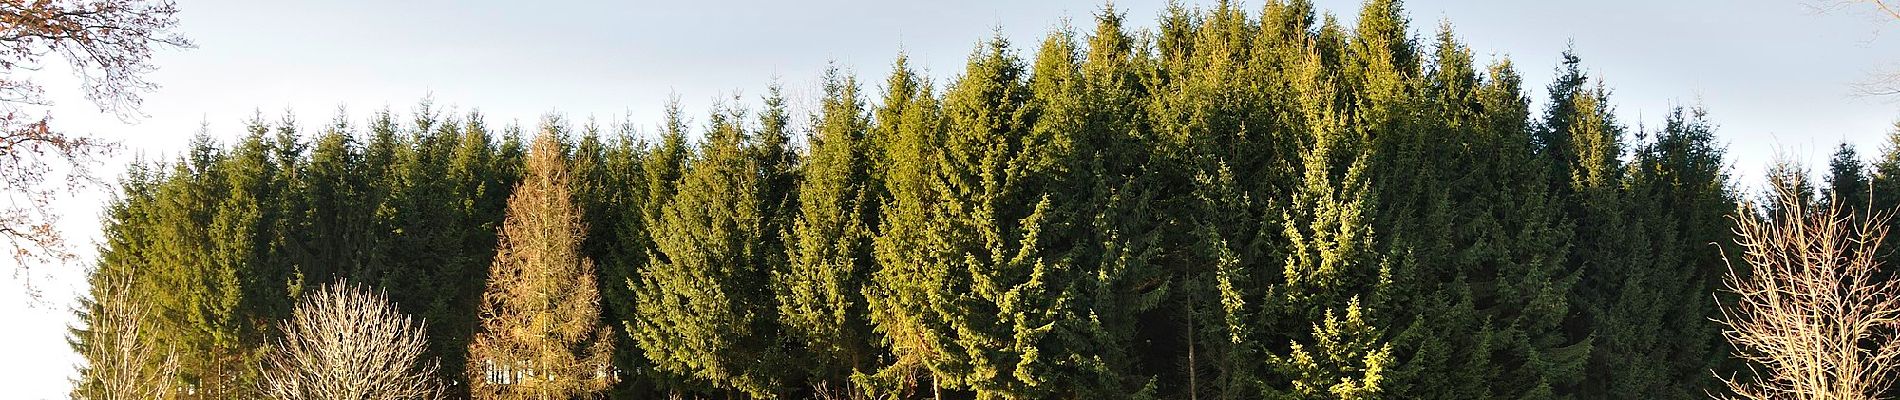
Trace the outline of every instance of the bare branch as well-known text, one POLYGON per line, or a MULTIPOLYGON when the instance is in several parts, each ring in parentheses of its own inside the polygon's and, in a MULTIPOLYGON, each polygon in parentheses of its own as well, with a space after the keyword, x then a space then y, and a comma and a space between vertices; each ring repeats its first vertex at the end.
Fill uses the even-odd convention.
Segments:
POLYGON ((84 94, 101 110, 128 120, 136 117, 142 94, 157 87, 143 78, 156 67, 150 62, 155 49, 168 47, 189 48, 194 44, 173 32, 178 23, 176 6, 171 1, 120 0, 0 0, 0 189, 0 240, 21 267, 14 275, 27 275, 26 266, 41 262, 66 263, 74 258, 57 229, 58 215, 49 207, 55 200, 78 189, 96 183, 90 169, 116 146, 95 138, 65 134, 49 127, 50 116, 34 116, 27 108, 48 105, 41 86, 21 73, 38 70, 49 53, 63 57, 74 73, 81 78, 84 94))
POLYGON ((143 334, 142 325, 147 323, 148 309, 144 303, 137 302, 131 297, 132 289, 130 280, 119 277, 100 282, 100 292, 85 314, 87 326, 81 335, 84 343, 84 357, 87 362, 75 384, 74 397, 78 399, 103 400, 160 399, 169 392, 176 381, 178 359, 170 349, 161 349, 143 334))
MULTIPOLYGON (((1863 81, 1852 84, 1852 91, 1856 96, 1884 97, 1900 95, 1900 70, 1889 68, 1877 71, 1863 81)), ((1806 3, 1808 7, 1818 13, 1828 13, 1859 4, 1864 3, 1871 6, 1872 15, 1883 21, 1900 22, 1900 9, 1886 0, 1819 0, 1806 3)))
POLYGON ((407 400, 414 399, 433 400, 442 398, 442 388, 436 380, 437 362, 424 360, 427 340, 422 324, 403 314, 380 293, 373 293, 342 281, 327 286, 304 300, 281 326, 284 338, 268 349, 262 373, 261 393, 267 398, 283 400, 339 400, 372 399, 407 400))
POLYGON ((1859 216, 1844 215, 1839 208, 1813 210, 1790 188, 1778 184, 1774 189, 1783 209, 1764 215, 1747 209, 1739 213, 1737 230, 1747 273, 1731 265, 1724 285, 1737 297, 1734 305, 1722 308, 1722 322, 1729 328, 1723 333, 1736 349, 1736 356, 1755 368, 1753 380, 1723 379, 1736 397, 1746 399, 1870 399, 1886 392, 1900 375, 1900 281, 1880 279, 1875 254, 1886 234, 1887 215, 1859 216))

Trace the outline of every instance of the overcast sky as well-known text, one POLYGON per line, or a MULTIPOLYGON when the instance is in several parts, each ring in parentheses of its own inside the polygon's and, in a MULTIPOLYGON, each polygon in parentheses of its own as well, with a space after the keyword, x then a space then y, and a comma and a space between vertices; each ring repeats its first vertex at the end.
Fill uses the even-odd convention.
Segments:
MULTIPOLYGON (((834 61, 871 82, 880 82, 899 50, 909 53, 940 85, 954 76, 977 41, 999 31, 1027 54, 1044 33, 1068 20, 1086 28, 1099 1, 690 1, 680 2, 358 1, 288 2, 180 0, 181 31, 200 45, 198 49, 158 52, 150 79, 163 87, 147 95, 143 118, 127 121, 100 113, 77 95, 77 83, 52 68, 43 79, 55 102, 56 126, 122 141, 126 151, 100 170, 115 176, 128 159, 174 157, 201 128, 227 141, 242 132, 242 122, 259 112, 272 122, 291 110, 306 127, 322 126, 344 108, 355 121, 383 107, 405 113, 426 97, 451 111, 481 110, 491 125, 530 124, 543 114, 557 111, 575 120, 632 121, 651 131, 669 94, 677 94, 698 122, 712 100, 737 94, 753 100, 776 78, 794 95, 809 93, 827 64, 834 61)), ((1854 97, 1851 84, 1900 59, 1900 37, 1882 38, 1883 33, 1900 32, 1900 22, 1876 19, 1859 5, 1823 15, 1799 0, 1616 0, 1589 2, 1490 2, 1414 0, 1408 4, 1414 33, 1424 40, 1446 19, 1482 58, 1511 57, 1541 99, 1560 54, 1571 41, 1594 76, 1605 78, 1623 123, 1657 125, 1672 105, 1706 105, 1737 177, 1747 186, 1776 155, 1820 165, 1838 142, 1852 142, 1871 157, 1900 112, 1893 99, 1854 97)), ((74 359, 63 340, 73 294, 82 290, 82 266, 42 267, 0 281, 0 369, 0 384, 12 399, 64 398, 74 359), (22 296, 22 277, 30 277, 42 300, 22 296)), ((89 258, 103 197, 93 193, 67 201, 64 228, 89 258)), ((1136 28, 1151 28, 1166 0, 1121 0, 1116 3, 1136 28)), ((1359 3, 1319 0, 1319 9, 1333 11, 1350 25, 1359 3)))

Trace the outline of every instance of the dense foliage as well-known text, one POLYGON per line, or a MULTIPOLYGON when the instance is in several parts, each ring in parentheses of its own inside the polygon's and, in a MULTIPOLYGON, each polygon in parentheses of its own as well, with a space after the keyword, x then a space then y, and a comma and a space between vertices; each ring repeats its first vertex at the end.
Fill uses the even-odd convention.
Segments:
MULTIPOLYGON (((1617 120, 1608 88, 1566 52, 1539 111, 1510 59, 1481 62, 1446 23, 1421 40, 1397 0, 1371 0, 1350 27, 1302 0, 1286 0, 1250 12, 1226 2, 1203 9, 1170 7, 1153 30, 1131 29, 1113 8, 1100 11, 1090 29, 1058 28, 1030 52, 1000 36, 980 42, 956 77, 940 84, 899 58, 873 93, 841 68, 828 73, 811 115, 794 115, 776 87, 754 109, 745 98, 722 103, 697 126, 675 106, 655 135, 546 118, 527 149, 518 128, 493 133, 478 114, 445 117, 425 103, 405 123, 384 111, 359 128, 342 117, 319 134, 303 135, 294 119, 252 122, 249 134, 226 146, 201 135, 187 155, 133 166, 111 206, 95 282, 126 282, 151 315, 142 340, 176 347, 179 398, 246 398, 263 348, 302 294, 341 277, 384 289, 403 312, 421 317, 449 394, 492 393, 477 368, 498 365, 488 338, 513 337, 509 358, 561 359, 571 395, 611 383, 610 397, 901 398, 1435 399, 1700 398, 1714 388, 1728 352, 1715 322, 1717 285, 1738 201, 1710 123, 1700 109, 1670 111, 1658 129, 1633 129, 1617 120)), ((1900 155, 1865 168, 1849 149, 1833 165, 1828 192, 1893 208, 1900 195, 1900 155)), ((75 347, 97 343, 79 329, 75 347)))

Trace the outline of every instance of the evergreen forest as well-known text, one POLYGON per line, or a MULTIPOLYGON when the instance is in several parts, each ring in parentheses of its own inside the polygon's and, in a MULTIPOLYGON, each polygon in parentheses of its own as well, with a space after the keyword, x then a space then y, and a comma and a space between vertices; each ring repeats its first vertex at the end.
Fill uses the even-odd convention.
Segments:
POLYGON ((1693 106, 1664 110, 1660 126, 1622 123, 1611 90, 1575 51, 1520 60, 1475 55, 1448 23, 1421 24, 1395 0, 1367 0, 1350 26, 1306 0, 1271 0, 1259 5, 1177 5, 1150 19, 1105 7, 1027 44, 997 35, 975 41, 963 69, 931 77, 898 53, 888 65, 834 66, 805 110, 776 85, 697 111, 668 106, 664 120, 603 124, 552 114, 526 126, 493 124, 477 112, 448 111, 425 101, 408 111, 336 116, 327 122, 257 116, 239 133, 201 132, 185 152, 136 163, 119 174, 80 318, 91 322, 128 305, 145 312, 134 337, 105 336, 98 323, 73 327, 72 345, 89 359, 74 396, 106 389, 102 375, 164 373, 166 399, 248 399, 264 390, 296 390, 259 366, 290 344, 283 337, 300 304, 338 304, 331 285, 344 281, 381 294, 426 337, 416 358, 444 398, 803 399, 1700 399, 1722 391, 1724 379, 1754 373, 1723 337, 1724 275, 1745 266, 1735 237, 1741 215, 1831 205, 1859 215, 1900 206, 1900 142, 1867 161, 1845 144, 1817 183, 1799 163, 1779 163, 1766 176, 1799 194, 1767 199, 1739 188, 1707 111, 1693 106), (90 350, 124 341, 170 350, 167 357, 117 364, 90 350), (1524 82, 1523 68, 1555 69, 1552 82, 1524 82))

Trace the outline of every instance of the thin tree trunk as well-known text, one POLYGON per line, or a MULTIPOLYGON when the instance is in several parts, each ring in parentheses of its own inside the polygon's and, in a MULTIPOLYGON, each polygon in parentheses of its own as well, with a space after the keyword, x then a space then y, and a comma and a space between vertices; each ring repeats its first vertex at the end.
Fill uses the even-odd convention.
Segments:
POLYGON ((1188 335, 1187 341, 1188 345, 1187 352, 1188 364, 1187 369, 1189 380, 1189 400, 1197 400, 1198 393, 1197 376, 1198 365, 1196 362, 1195 352, 1198 340, 1195 330, 1195 318, 1193 301, 1191 298, 1188 307, 1187 327, 1188 335))

